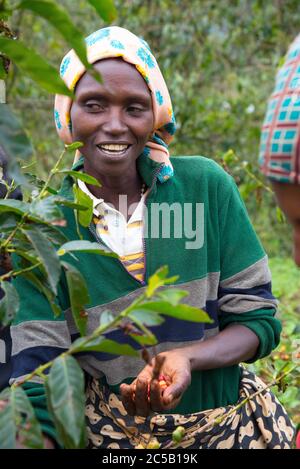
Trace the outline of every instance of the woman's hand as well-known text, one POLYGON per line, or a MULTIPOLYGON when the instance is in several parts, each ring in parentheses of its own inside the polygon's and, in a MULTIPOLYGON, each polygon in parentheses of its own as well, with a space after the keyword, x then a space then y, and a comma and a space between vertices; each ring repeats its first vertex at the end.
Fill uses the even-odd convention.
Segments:
POLYGON ((130 416, 136 415, 146 417, 153 411, 158 412, 163 412, 175 408, 181 400, 183 394, 190 384, 191 380, 191 369, 189 357, 184 353, 184 349, 178 349, 159 354, 144 368, 131 385, 123 384, 120 387, 123 405, 130 416), (162 387, 159 383, 159 375, 163 375, 166 381, 167 387, 162 387))

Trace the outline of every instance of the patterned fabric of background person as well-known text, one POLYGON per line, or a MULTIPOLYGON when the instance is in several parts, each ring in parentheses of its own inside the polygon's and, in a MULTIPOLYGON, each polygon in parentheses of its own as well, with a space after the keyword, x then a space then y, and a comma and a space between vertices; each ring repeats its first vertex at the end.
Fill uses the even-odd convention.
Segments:
POLYGON ((269 100, 266 114, 262 129, 259 158, 259 162, 262 172, 267 176, 273 179, 281 182, 300 183, 300 134, 299 130, 300 120, 300 35, 298 35, 291 45, 286 56, 284 64, 277 73, 275 87, 269 100))

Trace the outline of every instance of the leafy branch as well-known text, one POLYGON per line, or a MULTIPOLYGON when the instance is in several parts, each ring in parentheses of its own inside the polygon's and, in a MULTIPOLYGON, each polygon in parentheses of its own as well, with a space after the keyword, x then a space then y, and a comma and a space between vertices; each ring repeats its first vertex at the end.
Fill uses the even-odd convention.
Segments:
MULTIPOLYGON (((28 425, 28 419, 32 419, 33 411, 24 391, 17 391, 25 383, 31 381, 37 376, 45 382, 48 406, 62 444, 67 448, 86 447, 84 408, 85 402, 84 396, 83 373, 77 362, 72 356, 80 352, 89 352, 94 351, 135 357, 139 357, 140 353, 134 348, 127 344, 120 344, 104 337, 105 333, 115 327, 119 327, 140 345, 156 342, 155 335, 143 324, 148 322, 148 316, 151 311, 151 325, 163 322, 161 314, 196 322, 212 322, 206 312, 195 307, 180 303, 181 299, 186 295, 186 291, 165 288, 162 292, 158 290, 173 282, 178 277, 168 277, 168 267, 163 267, 150 277, 148 285, 143 293, 121 312, 115 316, 107 312, 97 328, 89 335, 77 339, 68 350, 64 352, 55 359, 44 364, 13 384, 10 389, 5 389, 0 395, 0 429, 2 419, 6 416, 17 394, 21 402, 20 409, 26 406, 28 418, 24 419, 24 424, 21 428, 18 424, 20 416, 18 410, 12 416, 15 422, 13 429, 15 440, 10 439, 4 427, 0 432, 0 448, 15 447, 15 441, 22 434, 24 425, 28 425), (122 322, 130 318, 131 328, 123 328, 122 322), (67 402, 61 399, 61 395, 67 396, 67 402), (169 294, 171 302, 166 301, 169 294), (137 321, 134 314, 139 313, 137 321), (50 368, 49 375, 44 373, 50 368), (60 392, 56 393, 58 387, 60 392)), ((39 435, 36 441, 28 437, 25 444, 30 447, 42 447, 42 438, 38 423, 34 421, 35 435, 39 435)))

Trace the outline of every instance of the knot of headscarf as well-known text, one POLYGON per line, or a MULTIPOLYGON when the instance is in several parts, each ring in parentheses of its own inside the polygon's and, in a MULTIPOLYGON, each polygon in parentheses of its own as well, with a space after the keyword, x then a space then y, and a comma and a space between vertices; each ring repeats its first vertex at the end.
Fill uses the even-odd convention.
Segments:
POLYGON ((275 87, 269 99, 266 114, 262 128, 260 145, 259 162, 262 172, 270 178, 281 182, 294 183, 300 184, 300 35, 298 35, 289 47, 284 63, 277 73, 276 78, 275 87))
MULTIPOLYGON (((169 93, 164 79, 155 58, 146 42, 127 30, 116 26, 99 29, 86 38, 87 54, 88 62, 92 64, 102 59, 120 57, 125 61, 134 65, 146 82, 151 92, 154 117, 154 126, 152 138, 146 144, 144 151, 147 157, 163 165, 158 175, 159 182, 164 182, 173 175, 173 168, 169 158, 168 145, 172 139, 176 129, 176 125, 169 93)), ((56 95, 54 114, 57 132, 65 144, 72 144, 72 125, 70 115, 72 100, 69 96, 56 95)), ((86 71, 85 67, 79 59, 74 50, 70 50, 63 59, 60 68, 60 74, 69 89, 73 90, 79 80, 86 71)))

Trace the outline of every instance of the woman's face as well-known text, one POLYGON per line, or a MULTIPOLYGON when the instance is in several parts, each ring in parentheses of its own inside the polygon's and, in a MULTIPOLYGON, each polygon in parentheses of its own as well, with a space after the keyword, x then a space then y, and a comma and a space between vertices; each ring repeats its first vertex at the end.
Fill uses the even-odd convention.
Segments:
POLYGON ((294 256, 295 262, 300 268, 300 185, 276 182, 272 182, 272 185, 275 192, 278 203, 281 208, 282 209, 293 228, 294 246, 294 256))
POLYGON ((101 74, 102 83, 98 82, 87 73, 80 79, 76 88, 75 99, 71 109, 72 133, 73 141, 81 141, 84 145, 80 150, 85 158, 85 171, 95 177, 103 175, 120 176, 132 170, 136 160, 143 150, 154 128, 151 93, 146 83, 134 66, 119 59, 105 59, 96 63, 93 67, 101 74))

